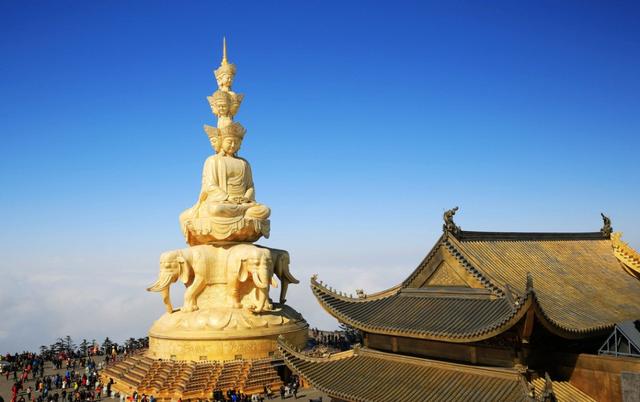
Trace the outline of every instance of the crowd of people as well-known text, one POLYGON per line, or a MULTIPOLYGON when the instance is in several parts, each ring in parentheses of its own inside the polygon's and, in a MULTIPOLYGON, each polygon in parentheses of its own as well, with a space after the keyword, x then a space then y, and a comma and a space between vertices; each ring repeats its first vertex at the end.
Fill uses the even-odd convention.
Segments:
MULTIPOLYGON (((129 354, 138 352, 149 345, 142 343, 137 347, 115 345, 105 348, 86 351, 84 357, 76 351, 68 351, 56 353, 49 352, 40 354, 25 352, 0 356, 0 374, 12 383, 10 402, 96 402, 106 397, 119 398, 120 402, 156 402, 155 396, 135 393, 130 395, 118 394, 112 388, 114 380, 110 379, 104 384, 98 371, 124 358, 129 354), (45 364, 49 368, 45 374, 45 364)), ((291 397, 297 399, 300 381, 298 376, 293 375, 288 382, 274 390, 269 386, 265 386, 262 393, 246 394, 242 391, 230 389, 225 392, 218 390, 214 391, 211 398, 212 402, 261 402, 275 398, 286 399, 291 397)), ((343 348, 349 342, 347 338, 339 333, 325 332, 314 329, 312 333, 312 342, 337 348, 343 348)), ((4 398, 0 394, 0 402, 5 402, 4 398)), ((184 402, 180 398, 177 402, 184 402)))
MULTIPOLYGON (((255 393, 251 395, 245 394, 244 392, 230 389, 225 392, 218 390, 214 390, 212 397, 213 402, 263 402, 265 399, 270 400, 276 397, 277 393, 268 385, 264 385, 262 393, 255 393)), ((298 393, 300 386, 300 381, 298 375, 293 375, 288 383, 281 385, 278 391, 279 393, 280 399, 286 399, 290 397, 297 399, 298 393)), ((183 402, 181 399, 177 402, 183 402)))
POLYGON ((346 331, 322 331, 315 328, 310 330, 311 338, 309 344, 310 347, 308 353, 312 355, 318 355, 320 356, 327 353, 349 350, 356 343, 362 342, 359 333, 346 331))
POLYGON ((45 360, 36 355, 29 355, 10 360, 10 364, 5 367, 4 374, 8 380, 11 374, 13 382, 11 389, 11 402, 68 402, 95 401, 100 399, 104 386, 100 381, 95 361, 91 358, 73 359, 56 359, 52 365, 54 369, 64 369, 64 372, 45 375, 44 370, 45 360))
MULTIPOLYGON (((136 347, 114 345, 106 350, 100 351, 85 351, 85 356, 81 356, 77 351, 71 350, 55 353, 49 351, 39 354, 28 352, 9 354, 0 357, 2 365, 1 373, 7 380, 12 382, 11 389, 11 402, 75 402, 98 401, 104 396, 112 395, 111 390, 112 380, 105 384, 101 382, 98 370, 117 360, 117 356, 135 352, 136 347), (48 363, 55 372, 45 375, 45 367, 48 363)), ((5 401, 0 394, 0 402, 5 401)))
MULTIPOLYGON (((46 359, 39 355, 28 353, 4 356, 2 361, 6 363, 3 367, 2 375, 14 381, 11 390, 11 402, 92 402, 99 401, 105 397, 119 398, 120 402, 156 402, 155 396, 135 393, 131 395, 118 394, 112 391, 113 378, 105 384, 100 380, 99 370, 131 353, 135 353, 135 350, 120 350, 121 354, 114 347, 111 353, 104 354, 103 360, 97 356, 78 358, 72 358, 63 356, 46 359), (44 369, 47 362, 51 364, 51 369, 58 372, 50 373, 46 376, 44 369)), ((266 399, 272 399, 279 395, 282 400, 291 397, 297 399, 300 382, 298 376, 293 375, 289 382, 274 391, 270 386, 265 386, 263 392, 249 395, 237 390, 230 389, 225 392, 219 390, 213 391, 212 402, 262 402, 266 399)), ((1 395, 0 402, 5 402, 1 395)), ((177 402, 183 402, 180 398, 177 402)))

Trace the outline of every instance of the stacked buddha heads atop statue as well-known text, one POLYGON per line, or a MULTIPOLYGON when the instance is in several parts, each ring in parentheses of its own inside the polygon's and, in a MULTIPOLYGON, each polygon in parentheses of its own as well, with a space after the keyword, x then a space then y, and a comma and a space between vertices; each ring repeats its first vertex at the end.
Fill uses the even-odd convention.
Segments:
POLYGON ((206 159, 202 174, 202 186, 195 204, 180 215, 180 225, 189 247, 163 253, 160 258, 160 277, 148 290, 161 293, 167 312, 150 329, 150 354, 156 358, 198 359, 203 356, 215 360, 231 358, 239 354, 257 357, 265 357, 275 350, 275 340, 278 335, 285 335, 292 343, 304 344, 308 325, 297 312, 284 303, 288 284, 299 282, 289 273, 289 253, 285 251, 251 244, 263 236, 268 238, 270 225, 270 208, 256 201, 250 163, 237 155, 246 132, 241 124, 233 121, 244 96, 231 90, 237 67, 228 62, 225 40, 221 65, 214 73, 219 87, 208 99, 211 109, 218 119, 217 127, 204 126, 215 153, 206 159), (179 280, 187 286, 182 307, 174 311, 169 292, 170 284, 179 280), (276 277, 281 285, 279 303, 272 302, 269 296, 270 287, 277 287, 276 277))
POLYGON ((206 161, 203 172, 201 192, 195 205, 180 215, 181 228, 188 244, 193 245, 226 242, 253 242, 263 236, 268 238, 270 226, 269 220, 270 210, 267 206, 257 203, 255 197, 255 191, 249 163, 237 155, 246 131, 240 123, 232 121, 243 99, 243 95, 234 93, 231 88, 237 67, 227 61, 226 40, 223 45, 223 57, 220 67, 214 72, 219 88, 208 99, 212 111, 218 118, 218 127, 203 126, 217 154, 206 161))

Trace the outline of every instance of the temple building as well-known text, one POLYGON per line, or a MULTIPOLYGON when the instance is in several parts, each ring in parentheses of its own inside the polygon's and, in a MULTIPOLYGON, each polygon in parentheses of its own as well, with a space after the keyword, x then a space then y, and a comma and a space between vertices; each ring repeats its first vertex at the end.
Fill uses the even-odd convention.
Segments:
POLYGON ((361 331, 364 344, 351 350, 323 357, 310 357, 281 338, 279 348, 288 366, 310 384, 339 401, 390 401, 413 400, 448 401, 640 401, 640 334, 638 330, 640 315, 640 254, 622 241, 620 233, 613 233, 610 220, 603 215, 604 225, 600 231, 585 233, 515 233, 463 231, 453 221, 456 208, 444 214, 443 234, 414 271, 395 287, 371 295, 359 290, 356 298, 338 292, 312 276, 311 288, 320 305, 339 321, 361 331))

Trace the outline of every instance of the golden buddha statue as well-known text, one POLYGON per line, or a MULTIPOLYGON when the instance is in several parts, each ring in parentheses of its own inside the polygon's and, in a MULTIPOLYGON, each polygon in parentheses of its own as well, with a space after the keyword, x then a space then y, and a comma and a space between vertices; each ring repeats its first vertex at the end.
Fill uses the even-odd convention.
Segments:
POLYGON ((299 281, 289 272, 290 257, 287 251, 269 248, 253 243, 263 236, 268 238, 270 226, 270 208, 257 202, 250 163, 237 155, 247 130, 239 123, 233 121, 244 96, 230 91, 237 68, 226 60, 226 40, 223 46, 222 64, 214 71, 219 87, 208 99, 213 114, 218 117, 217 127, 205 125, 205 131, 215 151, 204 163, 200 193, 194 205, 180 214, 180 226, 189 247, 168 251, 161 255, 159 279, 147 290, 160 293, 167 312, 156 321, 149 331, 149 358, 170 360, 220 360, 237 359, 238 354, 247 359, 269 358, 276 350, 276 339, 282 335, 290 342, 299 346, 306 345, 308 325, 300 314, 285 304, 288 285, 299 281), (186 286, 182 306, 175 310, 171 300, 170 285, 178 280, 186 286), (270 298, 270 289, 277 286, 276 277, 282 285, 278 304, 270 298))
POLYGON ((263 236, 268 237, 270 208, 255 201, 255 190, 250 165, 246 160, 236 156, 246 131, 239 123, 235 122, 220 129, 209 127, 210 140, 218 152, 205 161, 202 176, 202 186, 198 202, 180 215, 180 223, 187 242, 192 245, 222 241, 252 242, 263 236))
POLYGON ((180 215, 181 228, 188 244, 193 245, 221 242, 254 242, 262 236, 268 237, 270 226, 269 220, 270 210, 267 206, 257 203, 255 199, 255 192, 250 165, 246 160, 236 156, 246 131, 239 123, 232 121, 237 112, 244 96, 232 92, 231 87, 236 70, 235 66, 226 60, 226 41, 223 46, 223 58, 220 67, 214 72, 219 88, 208 100, 213 113, 218 117, 218 128, 205 125, 205 130, 216 153, 207 159, 204 165, 201 191, 197 203, 180 215))

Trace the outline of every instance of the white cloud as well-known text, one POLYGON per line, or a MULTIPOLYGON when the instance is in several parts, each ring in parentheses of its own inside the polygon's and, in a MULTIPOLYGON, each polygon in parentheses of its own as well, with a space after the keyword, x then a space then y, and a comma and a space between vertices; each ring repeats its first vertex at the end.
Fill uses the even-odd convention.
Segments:
MULTIPOLYGON (((157 259, 161 251, 138 250, 130 249, 126 255, 115 253, 95 253, 96 257, 77 255, 66 255, 61 251, 55 254, 44 251, 25 258, 21 252, 7 253, 0 283, 0 328, 0 353, 28 350, 37 350, 39 346, 52 344, 57 338, 70 335, 77 344, 84 338, 101 341, 107 336, 116 341, 128 338, 145 336, 150 325, 165 312, 159 295, 145 291, 146 287, 155 281, 157 273, 157 259)), ((355 293, 355 288, 363 288, 369 293, 390 287, 402 280, 420 260, 422 251, 415 251, 413 255, 403 256, 381 252, 367 254, 360 251, 343 251, 337 256, 316 250, 300 248, 292 251, 292 272, 302 283, 289 286, 288 304, 303 314, 311 326, 330 329, 337 327, 337 322, 321 308, 309 288, 309 279, 312 274, 319 273, 320 278, 334 287, 348 293, 355 293)), ((172 298, 177 305, 185 288, 175 284, 172 288, 172 298)), ((271 297, 277 300, 279 289, 273 289, 271 297)), ((67 253, 77 253, 77 249, 67 249, 67 253)))

